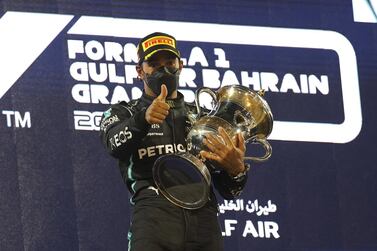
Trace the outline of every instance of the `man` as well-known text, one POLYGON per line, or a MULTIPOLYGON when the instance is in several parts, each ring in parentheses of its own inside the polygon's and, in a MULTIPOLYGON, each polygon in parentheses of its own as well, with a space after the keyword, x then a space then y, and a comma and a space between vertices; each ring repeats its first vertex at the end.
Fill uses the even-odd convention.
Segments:
MULTIPOLYGON (((190 126, 186 113, 193 112, 195 107, 185 102, 182 94, 177 91, 179 76, 183 66, 177 46, 176 39, 168 34, 157 32, 140 39, 137 52, 139 59, 136 69, 138 76, 144 83, 144 90, 141 99, 116 104, 104 113, 101 123, 101 138, 104 145, 110 154, 119 160, 119 165, 122 176, 132 195, 133 212, 129 235, 129 250, 135 251, 146 250, 156 251, 169 250, 173 251, 188 250, 222 250, 222 240, 221 233, 217 219, 217 203, 212 188, 210 199, 202 208, 191 210, 184 209, 174 205, 159 193, 152 177, 152 168, 155 161, 159 156, 167 153, 167 149, 184 152, 186 147, 185 138, 190 126)), ((212 174, 213 184, 222 196, 229 199, 239 195, 246 182, 248 169, 244 163, 245 144, 241 134, 231 140, 224 129, 219 128, 219 136, 222 140, 213 136, 208 135, 204 141, 209 150, 200 152, 203 158, 216 162, 220 171, 212 174)))

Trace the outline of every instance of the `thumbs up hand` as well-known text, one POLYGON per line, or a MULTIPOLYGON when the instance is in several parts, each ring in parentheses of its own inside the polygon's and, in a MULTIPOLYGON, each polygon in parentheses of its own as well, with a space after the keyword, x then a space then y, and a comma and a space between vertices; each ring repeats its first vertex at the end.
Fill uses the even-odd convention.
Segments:
POLYGON ((146 121, 150 124, 162 124, 169 112, 170 107, 166 102, 165 103, 168 92, 166 85, 162 84, 164 85, 161 85, 161 91, 159 95, 153 100, 152 104, 148 107, 146 111, 145 116, 146 121))
POLYGON ((161 86, 161 90, 159 95, 156 99, 160 100, 161 101, 165 102, 168 92, 167 88, 165 84, 162 84, 161 86))

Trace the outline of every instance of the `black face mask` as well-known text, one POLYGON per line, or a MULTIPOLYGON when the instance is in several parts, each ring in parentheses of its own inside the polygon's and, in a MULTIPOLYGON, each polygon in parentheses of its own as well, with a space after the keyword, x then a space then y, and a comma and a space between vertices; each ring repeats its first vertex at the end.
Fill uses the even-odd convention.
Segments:
POLYGON ((158 96, 160 93, 161 89, 161 85, 164 84, 166 85, 168 92, 167 96, 169 96, 177 89, 179 82, 179 80, 180 70, 176 68, 172 67, 161 66, 161 67, 157 69, 154 73, 150 74, 145 73, 145 82, 149 88, 153 91, 154 94, 158 96))

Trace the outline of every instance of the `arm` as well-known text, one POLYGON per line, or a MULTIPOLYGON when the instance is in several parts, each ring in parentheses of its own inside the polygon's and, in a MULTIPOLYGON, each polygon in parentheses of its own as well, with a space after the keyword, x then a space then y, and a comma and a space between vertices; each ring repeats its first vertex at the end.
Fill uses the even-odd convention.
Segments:
POLYGON ((116 158, 123 158, 132 153, 132 151, 137 145, 140 140, 146 135, 150 125, 147 122, 145 118, 146 108, 139 110, 134 109, 132 106, 125 102, 121 102, 121 103, 114 105, 103 114, 100 125, 100 136, 103 144, 109 153, 116 158))
POLYGON ((125 102, 121 102, 120 104, 114 105, 107 111, 103 115, 100 126, 100 133, 103 144, 111 155, 117 158, 127 158, 137 146, 141 139, 145 137, 151 124, 157 123, 158 124, 162 124, 169 112, 170 107, 165 101, 168 92, 166 86, 162 84, 160 95, 154 99, 152 103, 148 107, 144 107, 140 110, 136 110, 130 105, 125 102))
POLYGON ((241 173, 239 176, 233 177, 229 175, 226 171, 222 170, 218 172, 212 174, 213 183, 216 190, 220 193, 223 198, 228 199, 232 199, 240 195, 245 186, 247 182, 249 166, 246 162, 245 167, 245 172, 241 173))

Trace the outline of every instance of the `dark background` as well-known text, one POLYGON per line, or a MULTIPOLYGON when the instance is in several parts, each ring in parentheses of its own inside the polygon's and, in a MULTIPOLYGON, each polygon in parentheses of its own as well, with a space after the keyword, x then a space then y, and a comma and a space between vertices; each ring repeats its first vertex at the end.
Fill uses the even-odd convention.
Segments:
MULTIPOLYGON (((242 229, 237 228, 225 241, 226 250, 246 250, 265 251, 269 250, 364 251, 377 250, 377 170, 375 162, 377 153, 376 134, 377 119, 375 114, 377 86, 377 24, 353 22, 352 2, 348 0, 266 1, 199 1, 195 0, 184 3, 179 1, 81 1, 0 1, 0 17, 8 11, 74 14, 75 18, 50 45, 0 100, 0 110, 30 111, 32 115, 32 128, 7 127, 4 114, 0 115, 0 250, 126 250, 130 208, 128 192, 121 179, 116 162, 104 151, 96 131, 74 131, 72 115, 74 109, 101 111, 108 109, 106 105, 80 105, 72 100, 71 89, 73 81, 69 77, 66 49, 66 31, 82 15, 161 20, 295 28, 333 30, 344 35, 351 43, 356 53, 363 120, 361 132, 352 142, 342 144, 282 141, 277 140, 271 141, 274 153, 268 162, 253 165, 247 186, 241 197, 246 201, 256 199, 265 204, 271 199, 277 206, 277 212, 268 216, 259 216, 230 212, 220 217, 220 223, 225 219, 237 219, 241 226, 246 220, 259 221, 273 221, 279 224, 280 239, 242 237, 242 229)), ((342 102, 337 57, 332 54, 309 52, 307 58, 297 49, 263 51, 255 48, 245 52, 241 48, 229 46, 228 50, 237 70, 247 70, 238 55, 250 54, 251 71, 294 72, 322 73, 330 75, 330 95, 326 97, 273 93, 268 100, 274 113, 279 120, 341 122, 343 118, 342 102), (271 61, 263 60, 265 53, 270 55, 271 61), (313 107, 308 113, 307 106, 313 107)), ((182 52, 187 54, 189 44, 183 44, 182 52)), ((0 69, 0 73, 12 69, 0 69)))

